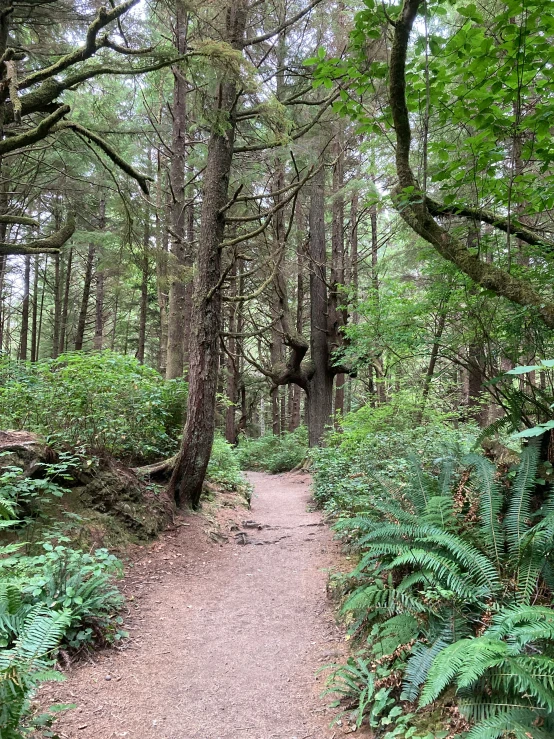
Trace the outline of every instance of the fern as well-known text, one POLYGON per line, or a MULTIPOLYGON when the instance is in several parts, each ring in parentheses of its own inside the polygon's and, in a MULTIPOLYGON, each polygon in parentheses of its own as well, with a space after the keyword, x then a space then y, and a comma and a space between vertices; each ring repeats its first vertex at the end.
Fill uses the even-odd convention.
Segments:
POLYGON ((483 637, 479 639, 464 638, 459 640, 442 650, 435 659, 429 670, 426 684, 421 692, 420 705, 425 706, 437 699, 449 684, 459 676, 463 679, 464 687, 468 684, 468 677, 472 675, 474 683, 486 670, 502 663, 506 656, 507 648, 505 643, 495 639, 488 639, 483 637))
POLYGON ((521 460, 511 493, 509 506, 505 521, 505 526, 508 542, 511 546, 513 554, 519 554, 523 537, 528 527, 528 521, 530 514, 531 495, 534 489, 540 449, 539 445, 536 441, 523 448, 521 460))
POLYGON ((408 458, 411 464, 410 484, 406 492, 408 496, 415 508, 417 513, 422 513, 425 509, 430 498, 436 496, 436 484, 432 477, 423 471, 420 460, 414 455, 410 455, 408 458))
POLYGON ((426 680, 430 669, 435 659, 440 652, 451 645, 453 636, 452 629, 446 625, 438 638, 428 646, 420 643, 415 647, 409 660, 404 675, 404 679, 402 690, 401 699, 413 702, 417 699, 420 688, 426 680))
POLYGON ((480 529, 487 552, 493 557, 497 567, 499 567, 502 552, 503 542, 500 525, 499 517, 503 502, 502 488, 496 479, 496 469, 493 464, 476 454, 472 454, 465 458, 464 462, 474 470, 477 476, 479 484, 479 496, 481 525, 480 529))
POLYGON ((518 739, 551 739, 553 733, 543 730, 537 723, 537 714, 531 710, 517 708, 509 710, 502 711, 482 721, 468 732, 466 739, 497 739, 508 734, 518 739))
POLYGON ((3 735, 16 738, 21 736, 20 731, 22 724, 30 709, 30 701, 40 683, 52 680, 60 680, 64 677, 53 668, 53 653, 59 644, 70 622, 67 612, 55 613, 42 606, 35 606, 25 617, 22 630, 12 649, 0 650, 0 725, 3 735))

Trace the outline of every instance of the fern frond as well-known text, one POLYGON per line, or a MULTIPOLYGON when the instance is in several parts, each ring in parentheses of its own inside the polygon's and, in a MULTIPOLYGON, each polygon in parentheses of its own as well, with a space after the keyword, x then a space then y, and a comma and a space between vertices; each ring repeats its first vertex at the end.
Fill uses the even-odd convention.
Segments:
POLYGON ((439 637, 428 646, 420 642, 415 646, 409 659, 406 667, 402 689, 401 699, 413 702, 417 699, 421 686, 426 681, 429 671, 434 660, 441 651, 452 644, 452 631, 449 626, 446 626, 439 637))
MULTIPOLYGON (((497 433, 506 428, 512 428, 512 423, 508 415, 496 420, 483 429, 476 439, 472 449, 477 450, 481 447, 483 441, 486 439, 496 435, 497 433)), ((517 430, 517 426, 516 428, 513 430, 517 430)))
POLYGON ((496 739, 510 735, 518 739, 551 739, 551 733, 542 729, 537 723, 538 714, 532 710, 512 709, 513 710, 503 711, 481 722, 470 730, 467 735, 467 739, 496 739))
POLYGON ((459 686, 465 687, 480 678, 488 669, 502 663, 507 653, 507 647, 505 643, 495 639, 482 637, 474 639, 466 638, 459 640, 447 647, 438 654, 429 670, 427 681, 421 695, 420 703, 423 707, 436 700, 448 685, 460 675, 459 686))
POLYGON ((507 535, 507 539, 515 556, 519 557, 522 540, 529 526, 531 495, 534 489, 540 449, 537 440, 527 445, 522 451, 521 460, 511 492, 508 510, 504 524, 507 535))
POLYGON ((48 654, 58 646, 65 632, 71 623, 71 615, 69 611, 54 612, 42 607, 39 611, 33 610, 25 620, 23 631, 16 643, 17 652, 24 659, 32 660, 48 654))
POLYGON ((500 565, 500 561, 503 544, 503 539, 499 517, 503 502, 503 495, 501 487, 496 478, 496 468, 490 461, 477 454, 470 454, 463 459, 464 463, 475 471, 479 484, 479 504, 481 523, 481 532, 486 550, 496 563, 497 569, 500 565))
POLYGON ((412 548, 405 552, 400 554, 387 566, 391 569, 401 568, 407 565, 424 569, 431 570, 440 580, 443 587, 447 588, 461 598, 476 601, 483 597, 483 592, 477 589, 474 582, 458 569, 451 560, 429 550, 412 548))
POLYGON ((411 464, 409 486, 405 492, 419 514, 423 512, 430 498, 436 495, 436 482, 433 477, 424 472, 421 465, 421 461, 416 455, 412 454, 408 457, 411 464))

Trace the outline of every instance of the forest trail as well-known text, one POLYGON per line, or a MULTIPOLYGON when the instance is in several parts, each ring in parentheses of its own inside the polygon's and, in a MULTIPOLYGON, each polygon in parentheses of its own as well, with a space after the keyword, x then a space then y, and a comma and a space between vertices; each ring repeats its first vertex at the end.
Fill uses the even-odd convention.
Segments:
POLYGON ((240 514, 243 521, 255 521, 258 526, 241 527, 247 537, 245 546, 238 543, 244 537, 231 534, 229 543, 219 544, 209 540, 201 516, 189 515, 159 543, 154 543, 131 571, 125 591, 139 600, 128 620, 132 637, 120 651, 108 650, 95 656, 95 664, 82 664, 70 669, 67 682, 48 687, 47 700, 78 703, 78 708, 65 714, 55 726, 61 738, 108 739, 115 737, 145 739, 322 739, 342 735, 340 729, 328 729, 332 717, 319 697, 324 677, 315 678, 317 667, 337 660, 341 637, 326 595, 327 568, 337 561, 337 550, 319 512, 310 512, 309 476, 303 474, 271 475, 250 472, 249 479, 254 486, 251 510, 240 514))

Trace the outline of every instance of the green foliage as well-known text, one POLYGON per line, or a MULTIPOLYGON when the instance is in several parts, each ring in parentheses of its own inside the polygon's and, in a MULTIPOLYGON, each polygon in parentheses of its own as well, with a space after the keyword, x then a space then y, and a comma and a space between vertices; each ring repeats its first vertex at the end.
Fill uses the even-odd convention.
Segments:
POLYGON ((238 456, 234 448, 218 433, 215 434, 210 460, 207 471, 207 476, 210 481, 215 483, 225 489, 230 491, 234 491, 244 484, 244 479, 242 475, 238 456))
POLYGON ((368 503, 367 497, 376 486, 388 485, 391 495, 410 480, 414 468, 409 458, 411 454, 427 464, 447 456, 459 456, 473 448, 478 429, 472 424, 465 424, 455 428, 445 422, 399 429, 393 427, 383 432, 374 420, 373 408, 366 406, 358 411, 348 414, 343 420, 341 432, 329 436, 327 447, 311 451, 315 476, 315 496, 317 501, 329 511, 340 512, 364 510, 368 503), (377 473, 380 477, 378 484, 375 479, 377 473))
POLYGON ((185 404, 186 384, 181 381, 164 381, 156 371, 141 364, 135 359, 108 351, 92 353, 79 352, 64 354, 53 360, 45 360, 35 363, 25 363, 3 360, 0 364, 0 425, 4 428, 23 429, 39 433, 54 441, 76 448, 104 451, 126 460, 151 460, 175 452, 182 425, 182 410, 185 404))
MULTIPOLYGON (((29 734, 33 727, 44 726, 53 718, 52 714, 70 706, 54 706, 45 714, 38 716, 31 716, 31 700, 40 684, 49 681, 63 679, 61 673, 54 669, 54 654, 62 639, 69 623, 69 617, 64 611, 56 612, 40 606, 36 606, 28 611, 25 616, 19 616, 20 624, 16 641, 9 649, 0 649, 0 736, 4 739, 21 739, 29 734)), ((12 616, 17 619, 19 611, 12 616)), ((2 618, 6 615, 0 611, 2 618)))
POLYGON ((262 470, 272 473, 290 471, 302 463, 306 457, 308 452, 307 428, 302 426, 292 432, 288 432, 278 435, 269 434, 256 439, 241 437, 237 451, 241 468, 249 470, 262 470))
POLYGON ((10 465, 3 467, 0 476, 0 519, 14 519, 17 513, 18 518, 28 522, 45 517, 45 510, 53 499, 58 499, 63 496, 64 490, 55 480, 66 477, 68 469, 75 466, 75 459, 66 453, 61 453, 61 463, 44 465, 44 478, 35 478, 24 475, 24 470, 18 466, 10 465))
MULTIPOLYGON (((97 550, 94 554, 71 548, 64 534, 56 533, 55 538, 43 540, 33 546, 38 553, 23 553, 24 541, 0 545, 0 737, 8 739, 20 739, 32 732, 33 727, 44 727, 50 724, 56 711, 65 708, 56 705, 40 716, 33 715, 31 701, 39 685, 46 681, 63 679, 61 673, 55 669, 57 648, 61 646, 75 650, 97 643, 113 643, 125 635, 120 626, 122 622, 119 612, 123 604, 123 598, 112 582, 113 577, 121 574, 122 564, 106 550, 97 550)), ((46 493, 56 495, 64 492, 52 479, 63 477, 71 460, 66 460, 58 464, 47 466, 46 488, 37 488, 29 483, 40 482, 21 477, 18 470, 9 469, 0 480, 0 501, 4 527, 18 525, 21 511, 46 493)))
MULTIPOLYGON (((423 711, 455 686, 459 710, 472 726, 467 738, 511 736, 546 737, 554 730, 554 612, 551 608, 554 580, 554 500, 549 493, 544 500, 536 499, 539 445, 524 447, 518 469, 502 478, 490 461, 475 454, 447 453, 422 465, 419 458, 408 458, 392 480, 366 466, 366 490, 340 490, 335 498, 332 493, 333 482, 320 459, 316 480, 323 478, 327 505, 339 513, 337 504, 347 503, 335 527, 359 554, 359 563, 342 584, 347 593, 342 610, 353 636, 367 639, 365 658, 372 662, 368 686, 373 690, 377 671, 385 670, 383 678, 403 687, 392 694, 405 703, 404 717, 419 698, 419 709, 410 721, 410 736, 419 736, 417 727, 423 711)), ((354 699, 356 711, 363 711, 371 723, 372 697, 354 699)), ((360 691, 364 681, 358 676, 360 691)))

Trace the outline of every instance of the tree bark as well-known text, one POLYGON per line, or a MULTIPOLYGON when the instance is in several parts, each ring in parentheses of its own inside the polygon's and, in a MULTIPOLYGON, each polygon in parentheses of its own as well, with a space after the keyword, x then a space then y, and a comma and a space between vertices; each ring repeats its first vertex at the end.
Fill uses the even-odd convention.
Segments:
POLYGON ((90 243, 87 254, 82 297, 78 321, 74 347, 76 351, 82 350, 86 325, 88 310, 88 306, 91 288, 93 267, 95 255, 95 249, 94 244, 90 243))
POLYGON ((147 325, 148 297, 148 285, 150 269, 149 251, 150 245, 150 213, 146 208, 144 229, 143 250, 141 257, 141 284, 140 297, 139 320, 139 328, 137 354, 138 361, 143 365, 145 358, 146 331, 147 325))
POLYGON ((57 358, 60 352, 59 346, 61 317, 61 287, 62 283, 61 268, 61 255, 57 252, 54 256, 54 286, 53 290, 54 310, 54 317, 52 339, 52 358, 57 358))
MULTIPOLYGON (((225 418, 225 436, 228 443, 235 445, 237 441, 236 416, 236 409, 238 400, 239 388, 239 377, 238 358, 236 350, 236 338, 234 335, 237 331, 237 326, 236 313, 237 303, 229 302, 228 325, 229 338, 227 343, 226 362, 226 372, 227 376, 226 393, 229 403, 226 409, 225 418)), ((235 262, 230 273, 230 284, 229 295, 233 298, 237 293, 236 263, 235 262)))
POLYGON ((61 319, 60 332, 59 349, 62 354, 65 350, 67 345, 68 323, 69 299, 72 271, 73 250, 72 246, 69 250, 66 268, 64 292, 61 319))
POLYGON ((28 334, 29 326, 30 283, 31 261, 30 254, 24 257, 24 270, 23 293, 22 307, 21 326, 19 360, 27 361, 28 334))
POLYGON ((35 362, 38 358, 37 345, 37 320, 39 291, 39 272, 40 258, 38 254, 34 255, 33 276, 33 295, 32 308, 31 331, 31 362, 35 362))
MULTIPOLYGON (((101 264, 102 256, 102 250, 100 250, 98 256, 96 274, 96 292, 95 315, 95 329, 93 347, 96 350, 101 351, 103 347, 104 319, 105 278, 104 271, 101 264)), ((100 231, 104 230, 106 225, 105 210, 106 205, 104 196, 102 196, 99 205, 99 218, 98 227, 100 231)))
MULTIPOLYGON (((190 314, 186 310, 186 283, 191 281, 186 269, 189 262, 185 233, 185 165, 186 161, 187 83, 180 69, 173 68, 174 78, 172 114, 173 118, 172 139, 172 150, 170 166, 170 186, 172 199, 170 213, 171 233, 170 237, 171 249, 169 298, 168 317, 168 330, 166 368, 166 379, 173 379, 183 377, 185 358, 185 341, 190 314)), ((185 0, 175 0, 175 45, 177 52, 184 55, 187 45, 188 17, 185 0)))
MULTIPOLYGON (((198 505, 214 438, 221 313, 220 279, 221 275, 221 247, 225 226, 225 206, 228 200, 228 189, 236 127, 236 105, 239 82, 235 77, 228 73, 220 80, 214 120, 226 120, 225 129, 216 123, 210 135, 203 187, 203 194, 191 323, 189 386, 186 421, 180 454, 170 482, 170 490, 178 504, 190 503, 194 508, 198 505)), ((224 40, 237 50, 242 49, 248 8, 244 0, 227 3, 226 11, 224 40)))
POLYGON ((328 335, 328 315, 329 311, 326 274, 325 209, 325 170, 323 166, 315 175, 312 181, 309 219, 310 223, 310 232, 309 247, 311 264, 310 281, 310 315, 311 335, 310 346, 313 369, 313 375, 309 382, 307 409, 310 448, 320 444, 326 429, 332 422, 333 375, 330 371, 330 357, 328 335))

